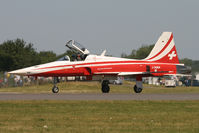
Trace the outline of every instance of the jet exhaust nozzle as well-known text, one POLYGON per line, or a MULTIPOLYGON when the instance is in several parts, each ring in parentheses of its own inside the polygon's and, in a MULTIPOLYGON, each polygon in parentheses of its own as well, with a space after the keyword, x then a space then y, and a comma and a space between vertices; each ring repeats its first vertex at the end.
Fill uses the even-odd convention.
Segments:
POLYGON ((177 73, 180 74, 190 74, 191 72, 191 67, 189 66, 182 66, 178 65, 176 66, 177 68, 177 73))

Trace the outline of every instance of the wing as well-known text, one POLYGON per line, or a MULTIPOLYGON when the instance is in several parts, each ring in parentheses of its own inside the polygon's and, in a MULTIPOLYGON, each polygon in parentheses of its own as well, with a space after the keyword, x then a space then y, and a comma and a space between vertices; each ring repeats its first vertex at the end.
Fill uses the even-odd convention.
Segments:
MULTIPOLYGON (((93 74, 99 75, 97 74, 103 75, 107 75, 105 74, 109 75, 124 76, 132 76, 141 75, 145 76, 143 75, 147 76, 145 75, 149 76, 154 74, 169 73, 169 71, 160 71, 156 72, 98 72, 93 74)), ((177 75, 175 74, 164 74, 167 75, 177 75)))
POLYGON ((121 72, 117 75, 120 76, 126 76, 135 75, 146 74, 146 72, 121 72))
POLYGON ((110 75, 124 76, 137 75, 144 74, 142 75, 147 74, 149 73, 146 72, 98 72, 93 74, 100 74, 103 75, 101 74, 107 75, 105 74, 110 75))

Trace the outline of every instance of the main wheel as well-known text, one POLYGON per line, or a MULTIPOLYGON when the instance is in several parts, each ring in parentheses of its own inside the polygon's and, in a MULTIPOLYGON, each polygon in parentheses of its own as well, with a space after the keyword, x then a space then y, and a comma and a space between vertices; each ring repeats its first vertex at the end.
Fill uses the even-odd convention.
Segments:
POLYGON ((102 86, 102 92, 105 93, 109 93, 110 89, 110 88, 107 84, 106 86, 102 86))
POLYGON ((136 93, 141 93, 142 92, 142 88, 138 88, 136 84, 134 87, 135 94, 136 93))
POLYGON ((58 93, 59 92, 59 88, 56 86, 55 85, 52 89, 53 94, 54 93, 58 93))
POLYGON ((110 82, 106 80, 102 82, 102 92, 105 93, 109 93, 110 89, 109 85, 107 84, 110 82))

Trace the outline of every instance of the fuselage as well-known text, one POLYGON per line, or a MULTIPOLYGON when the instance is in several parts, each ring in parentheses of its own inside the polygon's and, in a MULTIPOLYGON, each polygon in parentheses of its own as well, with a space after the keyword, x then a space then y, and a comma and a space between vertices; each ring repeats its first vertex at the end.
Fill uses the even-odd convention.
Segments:
POLYGON ((176 74, 177 72, 176 65, 178 64, 167 63, 163 63, 155 62, 144 60, 137 60, 122 58, 103 56, 92 55, 88 55, 86 59, 83 61, 56 61, 48 63, 30 67, 10 72, 10 73, 29 76, 37 76, 50 77, 48 76, 57 77, 78 76, 85 76, 106 75, 118 76, 122 73, 126 73, 128 76, 128 73, 137 73, 144 74, 144 76, 161 76, 169 74, 176 74))
MULTIPOLYGON (((114 57, 105 56, 104 57, 105 53, 103 53, 99 56, 89 54, 89 52, 84 50, 86 48, 79 48, 75 42, 76 41, 69 41, 66 46, 84 55, 85 58, 79 58, 83 61, 70 61, 70 59, 65 60, 61 61, 57 61, 45 64, 35 66, 17 70, 9 73, 22 75, 33 76, 42 76, 46 77, 50 76, 54 77, 79 76, 87 76, 91 80, 93 76, 100 75, 104 76, 107 75, 114 77, 119 76, 134 76, 138 79, 141 74, 141 77, 150 76, 155 76, 174 75, 180 72, 184 74, 190 72, 190 69, 179 63, 177 52, 174 41, 172 32, 163 32, 156 43, 154 47, 150 53, 145 59, 141 60, 130 59, 114 57)), ((79 59, 75 58, 77 60, 79 59)))

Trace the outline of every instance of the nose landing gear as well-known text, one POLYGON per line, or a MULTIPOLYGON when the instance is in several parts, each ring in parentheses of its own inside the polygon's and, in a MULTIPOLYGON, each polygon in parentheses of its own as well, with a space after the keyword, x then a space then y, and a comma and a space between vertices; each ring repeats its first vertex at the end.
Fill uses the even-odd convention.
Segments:
POLYGON ((55 85, 58 83, 59 83, 59 81, 58 77, 54 77, 53 80, 54 87, 53 85, 52 92, 54 93, 58 93, 59 92, 59 88, 55 85))
POLYGON ((52 89, 53 94, 54 93, 58 93, 59 91, 59 89, 55 84, 52 89))

